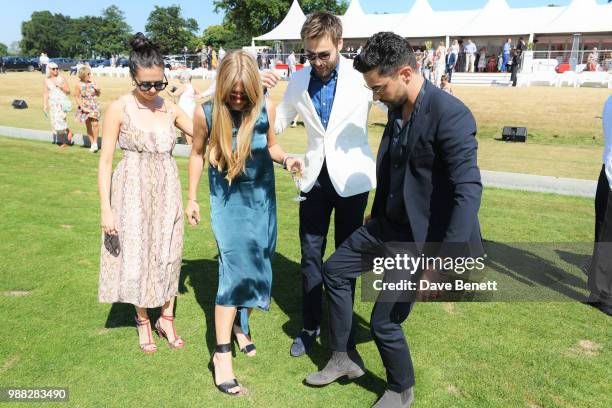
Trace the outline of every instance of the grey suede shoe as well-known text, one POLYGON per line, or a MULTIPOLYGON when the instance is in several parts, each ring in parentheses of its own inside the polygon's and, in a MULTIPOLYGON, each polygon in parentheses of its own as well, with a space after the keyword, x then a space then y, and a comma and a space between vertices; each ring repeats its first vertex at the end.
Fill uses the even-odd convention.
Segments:
POLYGON ((386 390, 382 397, 375 403, 372 408, 410 408, 414 398, 413 391, 412 387, 400 393, 389 390, 386 390))
POLYGON ((362 376, 365 374, 363 361, 356 350, 352 350, 348 352, 340 352, 334 351, 326 366, 320 371, 309 375, 306 379, 306 383, 310 385, 320 386, 329 384, 346 375, 350 379, 354 379, 362 376))

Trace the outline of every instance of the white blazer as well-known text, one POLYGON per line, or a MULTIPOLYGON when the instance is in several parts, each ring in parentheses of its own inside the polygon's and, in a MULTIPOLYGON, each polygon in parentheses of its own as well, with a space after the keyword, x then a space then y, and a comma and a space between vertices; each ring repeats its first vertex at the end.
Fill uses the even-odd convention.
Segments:
POLYGON ((282 101, 278 106, 276 112, 275 130, 277 134, 281 133, 295 117, 298 113, 305 124, 307 135, 307 150, 305 156, 305 172, 302 179, 301 188, 303 192, 309 192, 315 184, 325 160, 331 182, 339 196, 346 197, 369 191, 376 187, 376 166, 374 157, 368 143, 368 116, 372 103, 372 93, 364 86, 365 82, 361 73, 353 69, 351 61, 341 56, 339 63, 335 95, 327 130, 323 126, 308 93, 308 88, 311 76, 311 66, 307 66, 292 75, 282 101))

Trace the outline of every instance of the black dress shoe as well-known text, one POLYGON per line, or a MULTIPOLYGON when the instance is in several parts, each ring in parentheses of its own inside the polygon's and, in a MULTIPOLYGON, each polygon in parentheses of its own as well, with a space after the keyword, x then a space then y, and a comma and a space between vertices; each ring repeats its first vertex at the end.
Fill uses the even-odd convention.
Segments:
POLYGON ((597 306, 598 309, 609 316, 612 316, 612 305, 601 303, 600 302, 597 306))
POLYGON ((290 351, 290 355, 296 357, 302 356, 308 352, 318 336, 320 335, 320 328, 317 328, 313 334, 311 335, 305 331, 301 331, 301 332, 293 341, 290 351))

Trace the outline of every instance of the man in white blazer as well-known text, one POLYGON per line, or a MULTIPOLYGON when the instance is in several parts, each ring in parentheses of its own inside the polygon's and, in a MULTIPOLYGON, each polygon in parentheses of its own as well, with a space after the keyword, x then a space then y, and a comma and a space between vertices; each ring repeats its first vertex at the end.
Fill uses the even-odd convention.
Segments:
POLYGON ((343 45, 341 21, 330 13, 315 13, 308 17, 301 30, 305 53, 310 65, 292 75, 282 101, 277 108, 275 127, 277 134, 282 132, 299 113, 305 125, 307 134, 306 168, 301 181, 301 195, 307 199, 300 203, 300 217, 301 265, 303 292, 303 329, 294 340, 290 352, 292 356, 301 356, 309 350, 319 334, 322 310, 322 263, 332 211, 335 211, 335 247, 339 245, 362 225, 369 192, 376 184, 376 166, 367 138, 368 115, 373 100, 371 91, 367 89, 362 75, 353 69, 352 62, 339 55, 343 45))

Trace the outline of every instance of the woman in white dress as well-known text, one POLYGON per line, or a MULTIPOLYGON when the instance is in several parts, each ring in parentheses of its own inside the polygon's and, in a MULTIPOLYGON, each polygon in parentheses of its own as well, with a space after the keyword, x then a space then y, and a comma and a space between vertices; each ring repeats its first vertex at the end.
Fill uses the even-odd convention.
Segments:
POLYGON ((478 72, 484 72, 487 64, 487 59, 486 54, 487 50, 483 47, 480 51, 480 56, 478 62, 478 67, 477 65, 478 72))
MULTIPOLYGON (((178 97, 177 105, 192 119, 196 108, 196 99, 200 99, 203 98, 199 91, 191 82, 192 75, 188 69, 179 74, 179 80, 181 84, 176 90, 167 92, 174 97, 178 97)), ((181 132, 181 143, 186 143, 190 145, 192 144, 192 137, 181 132)))
POLYGON ((433 81, 436 86, 440 87, 441 77, 445 74, 446 66, 446 50, 445 43, 441 41, 434 54, 433 69, 433 81))
POLYGON ((50 120, 53 132, 56 136, 58 144, 60 148, 66 148, 72 140, 72 133, 69 128, 67 122, 67 113, 71 108, 71 103, 67 96, 70 92, 68 81, 59 74, 59 69, 57 63, 51 62, 46 66, 46 77, 44 81, 43 94, 43 110, 45 114, 50 120))

